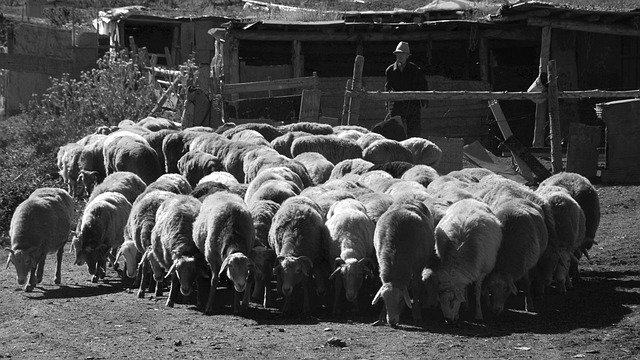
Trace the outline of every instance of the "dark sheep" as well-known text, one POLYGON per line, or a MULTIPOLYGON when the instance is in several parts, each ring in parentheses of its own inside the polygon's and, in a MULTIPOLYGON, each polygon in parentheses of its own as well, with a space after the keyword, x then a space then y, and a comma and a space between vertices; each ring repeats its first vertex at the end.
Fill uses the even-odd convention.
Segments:
POLYGON ((254 130, 261 134, 269 143, 278 137, 283 135, 283 133, 273 126, 269 124, 263 123, 248 123, 246 124, 242 124, 226 130, 221 134, 229 139, 230 139, 236 134, 244 130, 254 130))
POLYGON ((192 188, 196 187, 201 178, 215 171, 224 171, 222 163, 218 158, 210 154, 198 151, 190 151, 178 160, 178 170, 188 181, 192 188))
POLYGON ((410 163, 412 163, 413 159, 412 153, 398 142, 394 140, 385 139, 375 141, 362 151, 362 158, 375 164, 381 164, 391 162, 400 161, 410 163))
POLYGON ((338 179, 343 177, 348 174, 354 174, 361 175, 369 171, 374 164, 370 162, 363 159, 347 159, 349 160, 344 160, 336 164, 335 165, 331 173, 330 179, 338 179))
POLYGON ((302 137, 294 140, 291 146, 291 153, 294 157, 302 153, 309 152, 316 152, 321 154, 332 163, 335 164, 347 159, 360 158, 362 157, 362 151, 355 141, 340 138, 334 135, 316 135, 314 136, 302 137))
POLYGON ((301 131, 316 135, 326 135, 333 134, 333 129, 330 125, 326 124, 317 123, 311 122, 299 122, 277 127, 282 132, 288 132, 301 131))
POLYGON ((376 165, 370 168, 370 171, 378 170, 382 170, 387 172, 395 178, 401 178, 403 174, 415 165, 409 162, 399 161, 392 161, 394 162, 389 162, 376 165))
POLYGON ((298 138, 307 136, 311 136, 312 134, 305 132, 298 131, 294 132, 288 132, 283 135, 278 137, 271 141, 271 147, 275 150, 282 155, 292 158, 291 150, 291 146, 294 140, 298 139, 298 138))

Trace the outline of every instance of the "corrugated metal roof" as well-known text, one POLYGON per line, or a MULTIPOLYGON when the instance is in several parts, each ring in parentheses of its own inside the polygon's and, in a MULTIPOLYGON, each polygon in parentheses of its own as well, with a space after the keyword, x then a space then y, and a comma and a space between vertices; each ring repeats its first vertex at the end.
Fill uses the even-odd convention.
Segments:
POLYGON ((640 9, 632 9, 625 11, 602 10, 573 8, 565 5, 561 5, 542 2, 528 2, 511 5, 505 5, 501 7, 496 15, 490 16, 493 21, 503 22, 518 21, 531 17, 544 17, 550 20, 556 19, 567 20, 575 20, 596 23, 608 24, 627 21, 640 18, 640 9))

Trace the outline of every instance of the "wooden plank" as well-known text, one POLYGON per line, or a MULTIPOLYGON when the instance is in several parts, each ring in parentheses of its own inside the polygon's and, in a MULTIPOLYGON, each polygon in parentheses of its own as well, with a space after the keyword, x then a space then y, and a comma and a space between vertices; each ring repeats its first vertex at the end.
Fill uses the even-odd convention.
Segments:
POLYGON ((73 70, 73 62, 69 59, 58 59, 33 55, 11 54, 0 53, 0 68, 13 71, 39 73, 51 75, 60 75, 63 73, 71 73, 73 70))
POLYGON ((129 46, 131 50, 131 54, 132 58, 137 57, 138 55, 138 48, 136 44, 133 36, 129 36, 129 46))
POLYGON ((578 123, 571 123, 569 131, 569 143, 567 151, 567 171, 580 174, 590 179, 596 178, 599 157, 598 146, 600 145, 601 129, 599 126, 589 126, 578 123))
POLYGON ((148 116, 152 116, 161 109, 164 104, 167 100, 172 91, 174 91, 174 90, 180 82, 182 77, 176 77, 176 78, 171 84, 169 87, 163 94, 149 114, 148 116))
POLYGON ((554 174, 561 172, 565 169, 564 168, 562 157, 562 153, 560 119, 558 96, 556 60, 550 60, 548 64, 548 106, 549 110, 550 132, 551 148, 552 170, 554 174))
MULTIPOLYGON (((489 102, 489 106, 492 112, 502 134, 504 139, 508 139, 513 137, 513 134, 501 108, 499 103, 495 100, 489 102)), ((511 151, 513 157, 520 171, 519 172, 523 177, 530 181, 534 181, 534 176, 531 169, 525 161, 521 158, 515 152, 511 151)))
POLYGON ((293 77, 298 78, 303 76, 304 68, 304 64, 302 56, 302 46, 300 40, 293 40, 292 43, 292 60, 293 77))
MULTIPOLYGON (((350 100, 350 97, 344 96, 342 111, 340 124, 342 125, 346 125, 348 120, 348 116, 350 100)), ((353 79, 349 78, 351 79, 347 79, 345 90, 352 90, 353 79)))
POLYGON ((529 167, 535 176, 537 181, 540 182, 547 178, 551 176, 551 173, 518 141, 518 139, 512 136, 504 140, 503 144, 516 156, 522 159, 529 167))
MULTIPOLYGON (((364 57, 358 54, 355 59, 354 66, 352 81, 352 89, 359 91, 362 87, 362 75, 364 64, 364 57)), ((347 121, 347 125, 356 124, 358 120, 360 114, 360 110, 361 100, 357 98, 351 98, 349 108, 347 121)))
POLYGON ((195 49, 194 23, 190 21, 181 24, 180 38, 181 49, 180 47, 180 58, 181 62, 186 61, 195 49))
POLYGON ((168 47, 164 47, 165 59, 166 59, 167 67, 172 68, 174 68, 173 58, 170 51, 168 47))
POLYGON ((597 107, 606 126, 606 169, 602 171, 602 181, 606 183, 640 183, 640 140, 640 123, 637 118, 640 118, 640 99, 634 99, 632 100, 623 100, 597 104, 597 107))
MULTIPOLYGON (((532 145, 536 147, 540 147, 544 145, 544 141, 545 137, 544 130, 547 117, 547 107, 548 107, 546 99, 541 100, 543 101, 536 102, 536 108, 534 126, 534 133, 532 145)), ((545 27, 541 29, 541 46, 538 77, 536 80, 538 87, 545 77, 550 54, 551 31, 550 27, 545 27)), ((537 91, 541 91, 541 89, 536 89, 537 91)))
POLYGON ((180 59, 181 46, 180 43, 180 34, 181 26, 179 25, 175 25, 173 29, 172 44, 171 50, 172 62, 176 67, 181 63, 185 61, 187 59, 180 59))
POLYGON ((479 56, 480 76, 482 81, 489 82, 490 73, 489 54, 489 49, 488 40, 484 37, 479 38, 479 46, 478 48, 479 56))
POLYGON ((531 18, 527 20, 529 26, 549 27, 574 31, 624 36, 633 36, 637 37, 640 36, 640 30, 634 28, 617 25, 608 25, 600 23, 594 24, 584 22, 568 20, 552 20, 537 18, 531 18))
POLYGON ((306 89, 302 91, 302 95, 299 114, 299 121, 302 122, 304 121, 317 122, 319 117, 320 107, 321 91, 316 89, 306 89))
MULTIPOLYGON (((226 92, 226 84, 235 84, 240 82, 240 74, 239 51, 239 40, 232 36, 228 36, 226 41, 224 54, 225 54, 228 66, 227 69, 228 73, 226 74, 225 81, 225 87, 224 91, 226 92)), ((239 98, 237 94, 232 94, 232 99, 236 100, 239 98)))
POLYGON ((529 100, 533 101, 541 98, 545 95, 541 93, 515 92, 466 91, 445 91, 432 90, 428 91, 413 91, 391 92, 367 92, 347 91, 347 96, 356 97, 364 97, 368 100, 385 101, 412 100, 462 100, 466 99, 485 100, 529 100))
POLYGON ((309 77, 295 78, 283 79, 279 79, 268 81, 262 81, 242 83, 225 84, 224 89, 224 94, 236 94, 248 92, 255 92, 275 90, 296 89, 312 89, 318 87, 318 78, 313 76, 309 77))

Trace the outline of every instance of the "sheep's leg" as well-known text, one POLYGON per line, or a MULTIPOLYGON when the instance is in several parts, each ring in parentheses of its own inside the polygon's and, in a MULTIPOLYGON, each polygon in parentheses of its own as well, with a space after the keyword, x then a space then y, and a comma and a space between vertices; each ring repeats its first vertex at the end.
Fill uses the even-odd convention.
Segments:
POLYGON ((385 324, 386 322, 386 306, 383 305, 380 312, 378 320, 371 324, 373 326, 381 326, 385 324))
POLYGON ((36 266, 31 267, 33 268, 29 271, 29 276, 28 283, 25 285, 24 290, 26 292, 31 292, 35 287, 37 283, 36 274, 36 266))
POLYGON ((204 311, 204 308, 207 302, 209 291, 209 283, 208 278, 206 278, 199 276, 197 280, 197 307, 200 311, 204 311))
POLYGON ((175 300, 179 291, 180 283, 180 282, 176 274, 172 274, 171 277, 171 285, 169 295, 166 302, 166 306, 169 307, 174 307, 175 300))
POLYGON ((534 312, 534 305, 533 298, 531 292, 531 283, 528 275, 526 275, 522 278, 521 283, 524 289, 525 297, 525 311, 528 312, 534 312))
POLYGON ((217 271, 212 271, 212 275, 210 284, 209 295, 207 301, 207 303, 205 309, 205 314, 209 315, 213 314, 214 310, 214 301, 219 279, 218 278, 217 271))
POLYGON ((272 288, 271 280, 273 275, 272 271, 272 267, 268 267, 268 270, 263 271, 263 276, 264 296, 263 305, 265 308, 274 306, 275 302, 275 294, 272 288))
POLYGON ((421 305, 419 302, 420 295, 423 289, 422 290, 421 282, 415 279, 420 279, 420 274, 414 275, 414 279, 412 282, 412 291, 413 295, 412 306, 412 316, 414 321, 414 325, 420 325, 422 321, 421 310, 421 305))
POLYGON ((253 287, 255 283, 252 279, 248 279, 248 282, 245 289, 243 296, 241 310, 246 310, 249 306, 249 304, 251 296, 251 290, 253 287))
POLYGON ((482 321, 483 319, 482 309, 481 302, 481 293, 482 283, 486 275, 482 274, 477 280, 475 283, 475 320, 482 321))
POLYGON ((37 283, 41 283, 43 279, 43 275, 45 262, 46 258, 46 254, 39 259, 39 260, 36 266, 36 269, 37 283))
POLYGON ((64 249, 64 245, 57 250, 56 259, 57 261, 56 266, 56 270, 54 280, 54 284, 59 285, 61 282, 61 269, 63 257, 64 249))
POLYGON ((260 299, 264 299, 264 295, 265 285, 264 280, 254 280, 253 283, 251 295, 251 300, 256 302, 260 300, 260 299))
POLYGON ((333 305, 332 314, 335 318, 339 313, 339 305, 342 287, 343 287, 341 275, 340 277, 339 275, 335 277, 334 286, 334 298, 333 305))
POLYGON ((149 286, 150 278, 149 274, 150 270, 148 261, 145 255, 139 264, 137 278, 139 278, 139 287, 137 295, 138 298, 144 298, 145 293, 145 289, 149 286))

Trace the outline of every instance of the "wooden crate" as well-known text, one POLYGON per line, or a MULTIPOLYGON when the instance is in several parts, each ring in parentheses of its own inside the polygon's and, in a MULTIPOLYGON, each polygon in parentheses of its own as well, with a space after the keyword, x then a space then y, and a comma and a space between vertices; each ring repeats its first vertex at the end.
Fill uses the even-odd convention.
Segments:
POLYGON ((601 180, 606 183, 640 183, 640 140, 640 122, 637 121, 640 116, 640 99, 629 99, 597 104, 598 109, 606 126, 606 168, 602 173, 601 180))

